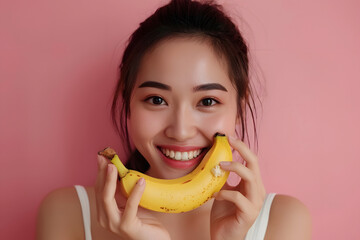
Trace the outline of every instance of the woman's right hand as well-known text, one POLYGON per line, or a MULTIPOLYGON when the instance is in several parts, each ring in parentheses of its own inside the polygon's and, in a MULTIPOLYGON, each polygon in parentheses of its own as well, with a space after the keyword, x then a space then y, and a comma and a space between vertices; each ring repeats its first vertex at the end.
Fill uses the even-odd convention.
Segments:
POLYGON ((101 226, 109 231, 118 235, 121 239, 128 240, 141 240, 150 239, 169 240, 170 236, 168 232, 158 220, 151 216, 150 211, 139 207, 139 203, 144 190, 146 183, 144 179, 140 178, 127 200, 117 189, 117 185, 118 173, 116 167, 102 156, 98 156, 98 174, 95 188, 97 212, 97 219, 101 226))

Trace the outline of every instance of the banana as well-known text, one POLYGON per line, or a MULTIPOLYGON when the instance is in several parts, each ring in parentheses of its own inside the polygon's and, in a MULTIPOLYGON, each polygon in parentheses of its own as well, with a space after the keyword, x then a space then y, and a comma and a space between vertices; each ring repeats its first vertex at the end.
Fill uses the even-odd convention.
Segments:
POLYGON ((229 172, 221 170, 219 166, 219 161, 232 161, 232 154, 230 146, 225 135, 217 133, 214 137, 214 144, 204 157, 200 164, 190 173, 182 177, 174 179, 161 179, 155 178, 134 170, 130 170, 125 167, 113 149, 107 148, 98 154, 104 155, 117 167, 120 178, 122 192, 127 198, 136 183, 140 178, 146 179, 146 186, 139 205, 147 209, 160 212, 173 213, 187 212, 200 206, 212 198, 212 195, 220 190, 228 178, 229 172))

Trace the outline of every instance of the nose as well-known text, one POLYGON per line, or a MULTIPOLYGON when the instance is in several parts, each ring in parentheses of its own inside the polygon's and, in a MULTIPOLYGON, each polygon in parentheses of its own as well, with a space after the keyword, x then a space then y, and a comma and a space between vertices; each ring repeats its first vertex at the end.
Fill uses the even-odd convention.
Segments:
POLYGON ((182 106, 175 109, 170 114, 169 118, 168 125, 165 129, 165 135, 170 138, 179 142, 183 142, 187 140, 188 139, 190 139, 196 135, 196 130, 197 128, 195 119, 190 107, 182 106))

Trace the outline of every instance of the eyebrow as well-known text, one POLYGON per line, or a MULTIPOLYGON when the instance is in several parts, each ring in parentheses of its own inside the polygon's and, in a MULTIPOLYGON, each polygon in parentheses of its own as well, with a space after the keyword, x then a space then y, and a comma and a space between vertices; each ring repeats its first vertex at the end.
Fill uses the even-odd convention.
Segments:
POLYGON ((210 83, 208 84, 204 84, 194 87, 194 91, 198 91, 215 90, 219 90, 227 92, 227 90, 223 85, 216 83, 210 83))
MULTIPOLYGON (((193 89, 194 92, 200 91, 215 90, 219 90, 227 92, 227 90, 223 85, 216 83, 207 83, 209 84, 204 84, 196 86, 193 89)), ((148 87, 171 91, 171 87, 170 86, 159 82, 153 81, 147 81, 140 84, 138 88, 143 88, 148 87)))
POLYGON ((164 90, 171 90, 171 87, 170 86, 159 82, 151 81, 147 81, 143 83, 137 88, 140 88, 149 87, 161 89, 164 90))

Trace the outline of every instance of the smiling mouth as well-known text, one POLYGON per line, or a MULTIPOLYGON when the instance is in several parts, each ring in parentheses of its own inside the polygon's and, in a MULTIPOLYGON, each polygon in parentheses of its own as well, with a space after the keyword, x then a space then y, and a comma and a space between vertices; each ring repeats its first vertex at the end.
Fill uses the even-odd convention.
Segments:
POLYGON ((159 147, 159 149, 167 158, 178 161, 188 161, 193 159, 199 156, 205 149, 205 148, 190 151, 186 151, 180 152, 182 151, 176 151, 165 148, 163 148, 159 147))

